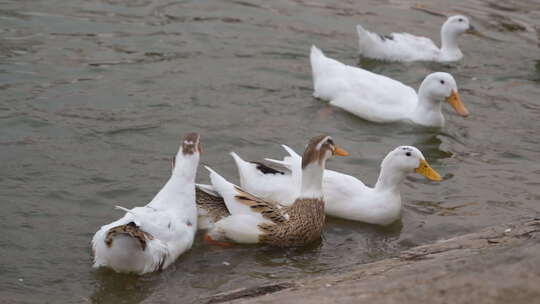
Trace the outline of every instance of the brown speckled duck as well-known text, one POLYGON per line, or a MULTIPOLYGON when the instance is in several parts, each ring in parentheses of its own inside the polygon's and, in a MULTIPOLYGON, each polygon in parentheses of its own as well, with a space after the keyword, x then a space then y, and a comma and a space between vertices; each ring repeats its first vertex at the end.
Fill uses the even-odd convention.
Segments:
POLYGON ((291 206, 284 206, 277 202, 262 199, 252 195, 226 180, 210 168, 208 168, 212 185, 198 185, 197 201, 200 223, 199 228, 209 229, 205 239, 210 242, 232 241, 237 243, 264 244, 281 247, 300 246, 319 239, 321 235, 325 219, 322 185, 322 178, 326 160, 333 155, 346 156, 347 152, 336 145, 330 136, 322 135, 311 139, 303 155, 302 168, 302 181, 300 195, 291 206))

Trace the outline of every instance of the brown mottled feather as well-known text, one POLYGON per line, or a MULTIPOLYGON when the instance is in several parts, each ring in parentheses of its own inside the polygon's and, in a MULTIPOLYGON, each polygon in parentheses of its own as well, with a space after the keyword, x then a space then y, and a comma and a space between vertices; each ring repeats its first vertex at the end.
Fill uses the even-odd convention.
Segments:
POLYGON ((223 199, 223 198, 211 195, 203 191, 196 187, 196 202, 198 207, 203 209, 207 211, 207 215, 214 223, 225 217, 230 216, 230 213, 227 208, 223 199))
POLYGON ((261 199, 254 196, 236 187, 236 190, 240 193, 236 197, 239 202, 249 206, 254 211, 259 213, 265 218, 273 222, 271 223, 264 223, 259 225, 259 229, 264 233, 259 238, 260 243, 281 247, 300 246, 319 239, 325 222, 324 203, 322 199, 297 199, 292 206, 286 207, 275 202, 261 199))
POLYGON ((324 204, 323 199, 297 199, 293 205, 289 207, 284 207, 282 212, 288 214, 289 218, 286 222, 277 224, 269 224, 263 223, 258 226, 264 233, 259 238, 261 243, 265 243, 274 246, 283 247, 300 246, 320 239, 325 221, 324 204))
POLYGON ((265 218, 275 223, 283 223, 287 221, 287 219, 284 214, 283 210, 279 204, 270 200, 264 200, 260 198, 254 196, 248 193, 237 187, 235 188, 239 194, 235 196, 236 200, 241 203, 249 206, 252 211, 259 213, 265 218))
MULTIPOLYGON (((250 207, 252 211, 259 213, 272 223, 263 223, 259 225, 259 229, 264 233, 259 237, 259 242, 279 247, 283 247, 300 246, 320 239, 325 220, 324 203, 321 199, 297 199, 293 205, 288 207, 279 204, 273 201, 261 199, 250 194, 235 186, 238 193, 236 196, 237 201, 250 207)), ((196 199, 198 207, 205 209, 214 222, 231 215, 222 198, 210 195, 196 187, 196 199)))
POLYGON ((146 249, 147 244, 146 241, 154 239, 152 235, 142 230, 133 222, 129 222, 128 224, 116 226, 108 230, 105 240, 105 244, 110 248, 112 245, 114 236, 121 234, 125 234, 138 240, 140 244, 143 251, 146 249))

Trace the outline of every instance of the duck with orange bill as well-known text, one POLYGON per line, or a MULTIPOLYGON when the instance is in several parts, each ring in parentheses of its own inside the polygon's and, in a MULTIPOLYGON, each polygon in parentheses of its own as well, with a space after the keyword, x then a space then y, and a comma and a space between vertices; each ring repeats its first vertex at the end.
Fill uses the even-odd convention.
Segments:
MULTIPOLYGON (((407 175, 414 173, 420 174, 433 181, 441 181, 441 177, 427 162, 420 150, 411 146, 400 146, 388 153, 382 162, 378 179, 374 187, 367 186, 357 177, 326 169, 323 176, 323 193, 325 204, 325 211, 327 215, 371 224, 388 225, 394 222, 400 218, 402 205, 400 186, 407 175)), ((263 196, 269 200, 279 197, 284 205, 293 203, 293 198, 298 196, 301 183, 298 173, 303 158, 292 149, 284 145, 283 146, 290 155, 281 160, 265 159, 286 168, 291 172, 271 173, 267 170, 261 170, 261 166, 245 161, 238 157, 235 158, 242 187, 253 194, 263 196)))
POLYGON ((286 206, 278 202, 258 197, 241 188, 230 183, 213 170, 207 167, 210 172, 211 185, 198 185, 199 191, 202 195, 198 195, 199 216, 208 218, 201 221, 208 230, 205 239, 211 243, 222 244, 228 242, 251 244, 266 244, 280 247, 301 246, 320 239, 325 220, 322 181, 327 159, 333 156, 345 156, 349 154, 336 145, 331 137, 326 135, 321 135, 311 139, 304 152, 301 164, 301 172, 302 178, 298 195, 290 205, 286 206), (222 207, 211 206, 220 203, 222 207))
POLYGON ((329 101, 331 105, 338 107, 362 118, 371 121, 381 123, 389 123, 402 121, 423 126, 443 128, 445 124, 445 119, 442 113, 443 100, 450 104, 458 114, 464 117, 468 116, 469 112, 462 103, 455 80, 451 74, 443 72, 432 73, 425 78, 419 88, 418 93, 412 88, 400 82, 385 76, 376 74, 360 68, 346 65, 333 59, 326 57, 321 50, 312 45, 310 58, 313 77, 314 97, 329 101))

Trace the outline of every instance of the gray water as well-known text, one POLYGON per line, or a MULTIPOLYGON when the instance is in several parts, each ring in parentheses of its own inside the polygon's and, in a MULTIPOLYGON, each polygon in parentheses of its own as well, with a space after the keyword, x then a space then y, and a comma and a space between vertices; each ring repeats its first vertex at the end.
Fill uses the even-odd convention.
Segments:
MULTIPOLYGON (((408 31, 437 40, 443 18, 410 8, 416 1, 335 1, 281 0, 274 1, 56 0, 4 0, 0 6, 0 202, 0 294, 3 303, 193 303, 212 294, 238 288, 323 273, 345 271, 348 267, 391 256, 404 248, 539 214, 540 184, 539 144, 540 118, 540 57, 535 27, 540 27, 540 4, 534 0, 506 1, 431 1, 428 6, 439 11, 468 14, 485 37, 463 35, 459 43, 466 57, 457 64, 360 62, 363 66, 416 87, 428 73, 437 70, 453 73, 471 117, 463 119, 445 106, 447 125, 441 132, 400 124, 381 125, 367 122, 313 98, 308 53, 314 43, 328 55, 350 65, 359 64, 355 26, 358 22, 379 32, 408 31), (140 277, 92 269, 89 242, 96 229, 122 215, 112 207, 118 204, 128 207, 146 204, 170 175, 170 159, 177 150, 183 133, 200 131, 204 150, 202 161, 237 182, 236 170, 227 152, 233 150, 249 160, 282 156, 281 142, 301 151, 309 138, 320 133, 329 134, 352 155, 328 162, 328 168, 352 174, 372 185, 376 180, 381 159, 397 145, 416 145, 445 180, 437 184, 411 174, 402 187, 404 206, 402 222, 383 228, 330 218, 322 242, 301 249, 276 249, 254 246, 214 247, 202 243, 199 234, 193 248, 165 271, 140 277)), ((207 172, 201 169, 197 180, 208 182, 207 172)))

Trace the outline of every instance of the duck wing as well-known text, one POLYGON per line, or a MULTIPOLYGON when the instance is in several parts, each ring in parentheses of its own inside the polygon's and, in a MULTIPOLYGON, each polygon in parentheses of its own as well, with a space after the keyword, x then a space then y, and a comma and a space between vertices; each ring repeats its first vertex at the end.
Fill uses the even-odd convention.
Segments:
POLYGON ((243 190, 237 186, 227 181, 221 176, 210 168, 206 167, 210 172, 210 179, 215 190, 221 195, 228 210, 233 215, 250 215, 258 218, 262 221, 267 220, 277 223, 283 222, 287 220, 289 216, 285 213, 285 209, 279 204, 272 201, 259 198, 243 190))
POLYGON ((259 162, 246 162, 235 153, 231 152, 237 166, 240 178, 240 182, 241 188, 257 197, 268 199, 272 201, 278 201, 286 205, 291 205, 298 196, 298 191, 295 191, 295 185, 291 183, 291 174, 288 172, 281 171, 259 162))
POLYGON ((211 229, 215 223, 222 219, 231 215, 227 208, 223 199, 218 193, 214 191, 212 185, 208 185, 196 184, 196 200, 198 215, 198 229, 211 229))

